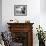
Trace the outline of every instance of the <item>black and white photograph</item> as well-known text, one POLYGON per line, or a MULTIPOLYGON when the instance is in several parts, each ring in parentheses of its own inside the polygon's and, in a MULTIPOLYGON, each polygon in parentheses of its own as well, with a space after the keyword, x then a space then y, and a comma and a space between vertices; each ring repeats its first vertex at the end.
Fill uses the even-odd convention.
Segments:
POLYGON ((14 5, 14 16, 26 16, 27 14, 27 5, 14 5))

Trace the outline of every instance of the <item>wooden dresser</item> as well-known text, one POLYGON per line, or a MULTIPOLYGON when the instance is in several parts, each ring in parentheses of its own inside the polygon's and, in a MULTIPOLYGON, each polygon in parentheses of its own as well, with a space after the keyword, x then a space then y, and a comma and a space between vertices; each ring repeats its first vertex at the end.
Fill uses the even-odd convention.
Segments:
POLYGON ((33 46, 33 30, 31 29, 33 29, 32 25, 34 24, 32 23, 6 23, 10 26, 8 27, 9 29, 10 32, 11 30, 12 36, 13 41, 20 43, 24 43, 23 44, 22 46, 33 46))

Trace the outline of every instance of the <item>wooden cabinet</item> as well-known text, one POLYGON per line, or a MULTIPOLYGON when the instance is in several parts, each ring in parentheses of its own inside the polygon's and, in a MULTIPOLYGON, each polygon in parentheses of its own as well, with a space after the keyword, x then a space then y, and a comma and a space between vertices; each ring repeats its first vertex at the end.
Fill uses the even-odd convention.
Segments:
POLYGON ((9 31, 11 31, 13 39, 15 40, 12 40, 19 43, 23 43, 23 45, 21 46, 33 46, 33 29, 32 31, 33 26, 32 28, 33 23, 6 23, 9 25, 8 29, 9 27, 9 31))

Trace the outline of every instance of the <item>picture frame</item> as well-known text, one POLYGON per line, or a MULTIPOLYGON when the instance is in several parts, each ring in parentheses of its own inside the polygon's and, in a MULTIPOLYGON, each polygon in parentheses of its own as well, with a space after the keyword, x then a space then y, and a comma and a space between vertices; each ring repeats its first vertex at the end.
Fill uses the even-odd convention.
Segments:
POLYGON ((14 5, 14 16, 27 16, 27 5, 14 5))

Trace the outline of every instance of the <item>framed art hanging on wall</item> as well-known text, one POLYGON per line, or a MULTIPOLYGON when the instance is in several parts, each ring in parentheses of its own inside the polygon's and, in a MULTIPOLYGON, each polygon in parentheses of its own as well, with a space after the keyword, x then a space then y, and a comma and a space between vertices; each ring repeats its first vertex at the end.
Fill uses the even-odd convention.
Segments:
POLYGON ((27 5, 14 5, 14 16, 26 16, 27 14, 27 5))

